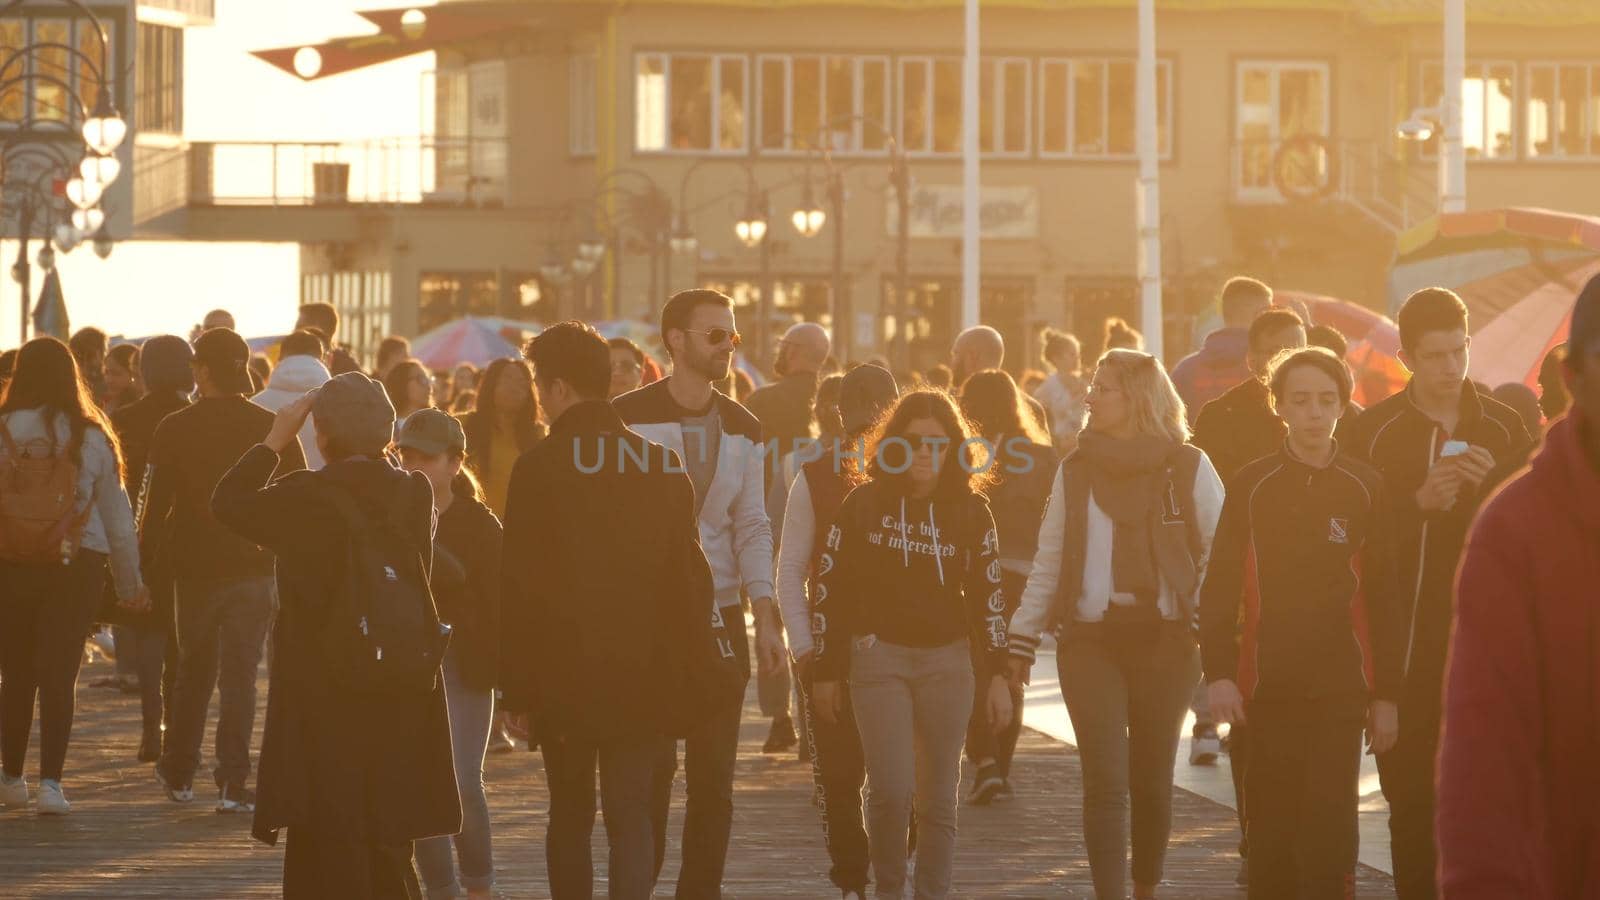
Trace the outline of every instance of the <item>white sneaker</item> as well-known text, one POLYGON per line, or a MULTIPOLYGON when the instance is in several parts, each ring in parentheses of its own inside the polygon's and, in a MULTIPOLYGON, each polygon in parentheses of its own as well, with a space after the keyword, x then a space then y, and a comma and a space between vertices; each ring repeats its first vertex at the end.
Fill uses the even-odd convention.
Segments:
POLYGON ((106 659, 114 661, 116 657, 116 650, 113 636, 109 628, 102 628, 88 639, 106 659))
POLYGON ((1192 737, 1189 760, 1191 765, 1211 765, 1215 763, 1221 752, 1221 741, 1215 729, 1200 729, 1192 737))
POLYGON ((71 806, 65 797, 59 782, 51 780, 41 780, 36 806, 36 812, 40 815, 65 815, 70 813, 71 806))
POLYGON ((29 797, 28 786, 25 778, 20 776, 15 779, 0 773, 0 805, 12 810, 18 810, 26 808, 29 797))

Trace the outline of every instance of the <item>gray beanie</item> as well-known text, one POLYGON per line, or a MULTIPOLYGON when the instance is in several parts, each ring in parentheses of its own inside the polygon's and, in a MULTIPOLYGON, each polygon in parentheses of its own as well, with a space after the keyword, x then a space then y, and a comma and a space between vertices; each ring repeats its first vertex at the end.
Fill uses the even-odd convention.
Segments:
POLYGON ((145 341, 140 350, 140 368, 147 390, 151 392, 175 392, 187 395, 195 390, 194 374, 191 365, 194 355, 191 345, 181 337, 170 335, 161 335, 145 341))
POLYGON ((360 372, 350 372, 334 377, 317 390, 312 409, 313 421, 318 432, 345 454, 358 455, 377 455, 387 448, 394 436, 396 412, 382 385, 360 372))
POLYGON ((873 364, 865 364, 852 369, 844 375, 840 388, 839 407, 842 423, 847 434, 855 435, 867 428, 885 411, 893 405, 898 395, 898 387, 892 374, 885 369, 873 364))

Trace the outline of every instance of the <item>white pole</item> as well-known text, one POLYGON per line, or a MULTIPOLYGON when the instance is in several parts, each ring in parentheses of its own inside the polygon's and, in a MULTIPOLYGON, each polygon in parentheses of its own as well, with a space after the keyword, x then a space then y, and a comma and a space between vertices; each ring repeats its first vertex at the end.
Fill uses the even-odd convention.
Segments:
POLYGON ((965 55, 963 71, 963 189, 962 290, 962 329, 979 325, 980 307, 980 244, 981 238, 980 215, 981 197, 979 123, 979 71, 980 61, 979 0, 965 0, 965 55))
POLYGON ((1144 334, 1147 351, 1159 359, 1163 357, 1161 208, 1159 186, 1159 153, 1157 123, 1156 77, 1156 41, 1154 0, 1138 0, 1138 49, 1136 119, 1139 172, 1136 190, 1138 241, 1138 273, 1141 301, 1141 328, 1144 334))
POLYGON ((1443 131, 1443 144, 1439 159, 1440 171, 1440 212, 1457 213, 1466 211, 1466 172, 1463 133, 1463 83, 1465 75, 1466 33, 1465 0, 1444 0, 1443 68, 1444 94, 1441 112, 1443 131))

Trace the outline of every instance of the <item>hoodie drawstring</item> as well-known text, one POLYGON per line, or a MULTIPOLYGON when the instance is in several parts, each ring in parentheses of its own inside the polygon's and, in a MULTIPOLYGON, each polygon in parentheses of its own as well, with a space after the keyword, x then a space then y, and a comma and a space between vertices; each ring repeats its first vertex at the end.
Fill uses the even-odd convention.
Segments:
MULTIPOLYGON (((942 553, 939 541, 933 503, 930 499, 928 510, 928 518, 934 550, 934 554, 939 580, 942 587, 945 583, 945 578, 942 566, 942 553)), ((902 544, 903 567, 909 568, 909 529, 906 517, 906 502, 903 495, 900 499, 899 527, 902 544)))

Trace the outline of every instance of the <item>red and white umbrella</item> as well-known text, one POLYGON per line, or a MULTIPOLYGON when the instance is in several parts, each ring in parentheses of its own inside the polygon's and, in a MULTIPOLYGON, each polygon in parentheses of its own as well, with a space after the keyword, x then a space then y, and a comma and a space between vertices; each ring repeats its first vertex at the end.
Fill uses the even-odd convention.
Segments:
POLYGON ((1472 343, 1470 377, 1491 387, 1520 382, 1536 389, 1538 372, 1547 352, 1567 339, 1575 298, 1590 279, 1600 274, 1600 218, 1538 209, 1510 209, 1442 216, 1400 237, 1397 261, 1391 275, 1391 302, 1397 304, 1415 290, 1436 284, 1455 290, 1468 306, 1472 343))
POLYGON ((514 358, 519 355, 524 333, 532 324, 493 318, 465 317, 448 322, 412 341, 412 355, 433 371, 447 371, 462 363, 469 363, 481 367, 497 359, 514 358))

